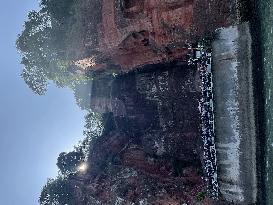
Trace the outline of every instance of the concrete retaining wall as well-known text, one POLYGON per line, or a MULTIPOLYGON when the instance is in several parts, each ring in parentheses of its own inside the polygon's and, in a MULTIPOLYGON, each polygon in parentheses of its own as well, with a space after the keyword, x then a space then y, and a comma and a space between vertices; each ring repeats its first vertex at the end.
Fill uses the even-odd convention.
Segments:
POLYGON ((213 44, 213 75, 215 107, 215 125, 216 143, 218 170, 218 180, 220 188, 220 192, 225 199, 229 201, 233 201, 242 204, 256 203, 257 193, 256 166, 256 147, 255 124, 252 71, 251 54, 251 38, 248 24, 246 23, 240 25, 227 28, 218 29, 216 38, 213 44))

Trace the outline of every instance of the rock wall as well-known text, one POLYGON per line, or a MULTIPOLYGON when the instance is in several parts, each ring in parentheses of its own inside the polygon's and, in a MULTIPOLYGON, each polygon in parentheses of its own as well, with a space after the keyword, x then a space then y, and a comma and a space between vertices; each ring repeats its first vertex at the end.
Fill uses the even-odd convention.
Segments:
POLYGON ((199 129, 200 117, 198 107, 198 101, 200 97, 200 81, 198 73, 195 67, 186 66, 178 62, 168 64, 148 65, 138 72, 131 72, 110 80, 109 78, 101 79, 93 84, 90 105, 91 109, 104 114, 105 128, 103 135, 95 142, 88 158, 88 163, 90 168, 84 176, 73 176, 71 183, 78 184, 79 189, 77 193, 79 204, 93 204, 95 200, 99 204, 156 204, 181 204, 185 203, 195 205, 212 203, 206 196, 207 185, 204 179, 203 165, 203 147, 199 129))
MULTIPOLYGON (((221 201, 214 202, 206 196, 207 185, 204 179, 204 149, 200 132, 200 114, 198 108, 198 101, 201 95, 199 74, 195 66, 187 66, 188 45, 206 36, 212 37, 216 28, 230 25, 236 21, 236 1, 218 0, 102 0, 102 20, 98 25, 98 44, 96 48, 92 48, 96 61, 96 65, 88 68, 99 72, 103 70, 118 70, 120 75, 114 78, 109 75, 102 75, 90 85, 90 98, 86 101, 91 109, 104 115, 105 127, 103 135, 96 140, 88 158, 89 169, 86 174, 77 174, 68 178, 75 189, 75 195, 79 204, 153 204, 157 205, 178 204, 196 205, 201 204, 221 204, 221 201)), ((226 182, 222 183, 224 196, 234 196, 224 186, 226 182)), ((219 142, 220 160, 225 164, 225 153, 221 151, 221 145, 219 142)), ((218 98, 219 103, 221 89, 218 98)))
POLYGON ((92 45, 91 49, 96 57, 97 65, 89 68, 95 70, 105 69, 110 66, 116 65, 119 71, 127 71, 149 64, 155 64, 174 61, 178 59, 182 62, 186 60, 186 55, 188 52, 186 44, 197 40, 205 36, 209 36, 213 34, 216 28, 230 25, 236 21, 236 6, 235 1, 220 0, 142 0, 102 0, 102 21, 97 27, 98 37, 98 45, 95 49, 92 45))

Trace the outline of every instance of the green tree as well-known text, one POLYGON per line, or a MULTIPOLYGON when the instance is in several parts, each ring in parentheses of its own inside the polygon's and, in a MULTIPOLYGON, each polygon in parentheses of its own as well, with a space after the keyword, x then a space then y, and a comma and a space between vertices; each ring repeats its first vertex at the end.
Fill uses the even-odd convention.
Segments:
POLYGON ((85 126, 84 124, 85 130, 84 128, 83 134, 87 137, 88 137, 92 138, 100 136, 102 133, 103 127, 102 118, 101 114, 95 112, 89 111, 87 115, 85 115, 85 126))
POLYGON ((30 88, 37 94, 41 95, 45 94, 45 93, 47 89, 47 81, 45 73, 41 70, 37 68, 30 66, 26 65, 21 74, 21 76, 29 87, 30 88))
POLYGON ((49 54, 46 53, 47 49, 44 48, 45 43, 48 41, 49 35, 48 30, 50 26, 49 23, 49 18, 46 14, 34 11, 31 11, 28 15, 29 21, 25 22, 24 28, 25 28, 21 35, 18 38, 16 43, 18 51, 19 49, 23 55, 21 63, 25 66, 21 75, 23 79, 24 79, 26 83, 35 93, 40 94, 44 94, 46 90, 47 84, 46 70, 43 68, 48 65, 49 61, 49 54))
POLYGON ((16 45, 22 56, 22 60, 21 63, 25 66, 21 75, 29 87, 37 94, 44 94, 47 89, 48 81, 52 81, 59 87, 63 87, 67 86, 75 90, 75 86, 83 81, 88 80, 88 77, 78 73, 73 73, 69 71, 69 68, 73 67, 73 60, 79 58, 77 54, 81 47, 84 47, 83 43, 79 43, 83 41, 82 30, 82 26, 79 21, 75 21, 76 16, 81 16, 79 11, 75 15, 74 3, 81 1, 69 0, 65 1, 53 0, 42 0, 41 5, 41 10, 29 12, 27 21, 24 24, 24 28, 22 32, 17 38, 16 45), (79 28, 79 33, 74 33, 71 37, 71 28, 79 28), (77 26, 73 26, 76 24, 80 24, 77 26), (67 54, 72 53, 73 55, 67 54))
POLYGON ((76 1, 74 0, 68 0, 64 1, 56 0, 42 0, 40 4, 42 8, 42 10, 48 11, 52 17, 59 21, 63 23, 69 16, 71 16, 72 9, 73 3, 74 5, 76 1))
POLYGON ((57 165, 60 171, 63 175, 67 175, 71 173, 73 173, 77 171, 77 167, 84 161, 84 154, 80 151, 73 151, 68 153, 64 152, 60 153, 60 154, 57 160, 57 165))
POLYGON ((80 152, 84 154, 86 160, 88 158, 90 150, 91 150, 94 143, 97 138, 102 135, 103 127, 102 116, 98 113, 93 112, 89 110, 88 114, 86 115, 85 116, 85 122, 83 134, 86 137, 81 141, 74 147, 76 152, 80 152))
POLYGON ((42 189, 39 199, 39 201, 40 205, 74 205, 76 204, 76 200, 74 196, 74 192, 72 187, 67 179, 59 176, 55 179, 49 179, 46 184, 42 189))

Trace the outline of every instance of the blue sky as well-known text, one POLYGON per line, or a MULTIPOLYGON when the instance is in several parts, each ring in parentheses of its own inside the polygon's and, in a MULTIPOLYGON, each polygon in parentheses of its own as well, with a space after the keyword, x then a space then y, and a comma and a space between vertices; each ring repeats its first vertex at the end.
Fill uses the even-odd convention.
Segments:
POLYGON ((20 77, 20 71, 22 67, 20 64, 20 57, 15 48, 15 42, 17 34, 21 32, 23 23, 29 10, 37 9, 38 5, 38 0, 11 0, 7 1, 1 0, 0 15, 0 67, 1 71, 0 76, 0 156, 0 205, 37 205, 40 191, 48 177, 56 175, 57 171, 56 160, 59 153, 71 149, 82 136, 84 113, 77 107, 72 94, 68 89, 60 89, 51 85, 45 96, 37 96, 31 91, 20 77))

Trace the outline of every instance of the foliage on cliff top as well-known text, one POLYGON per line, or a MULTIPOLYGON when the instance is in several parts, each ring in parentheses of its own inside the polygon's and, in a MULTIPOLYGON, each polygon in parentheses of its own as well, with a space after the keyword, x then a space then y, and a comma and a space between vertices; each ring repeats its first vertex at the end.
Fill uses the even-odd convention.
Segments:
POLYGON ((97 139, 102 133, 103 127, 102 117, 100 114, 89 111, 85 117, 85 124, 83 134, 85 138, 81 141, 75 146, 73 151, 67 153, 65 152, 61 152, 57 160, 57 165, 59 169, 59 175, 54 179, 48 179, 47 183, 42 189, 39 200, 40 205, 66 204, 69 205, 76 205, 75 192, 75 184, 71 183, 70 179, 79 172, 79 166, 86 161, 89 154, 90 150, 97 139))
POLYGON ((74 205, 76 204, 76 200, 73 194, 73 189, 71 185, 64 177, 59 176, 55 179, 49 179, 46 184, 43 188, 39 199, 39 203, 42 205, 56 205, 61 204, 74 205))
POLYGON ((18 37, 16 45, 22 56, 21 62, 24 66, 21 76, 29 87, 36 93, 40 95, 44 94, 47 89, 48 81, 53 81, 57 86, 62 87, 67 86, 73 88, 79 83, 87 79, 86 77, 76 72, 70 71, 79 69, 74 65, 73 61, 91 54, 89 53, 96 44, 97 25, 101 18, 100 13, 101 0, 68 0, 64 1, 54 0, 42 0, 40 3, 41 10, 37 11, 30 11, 22 32, 18 37))

